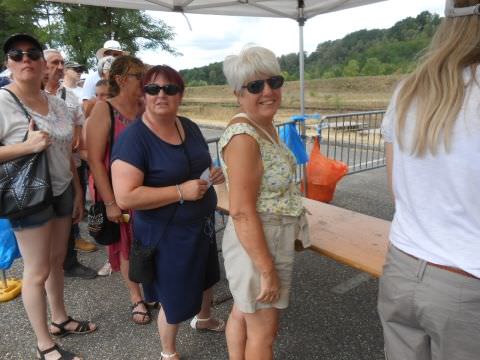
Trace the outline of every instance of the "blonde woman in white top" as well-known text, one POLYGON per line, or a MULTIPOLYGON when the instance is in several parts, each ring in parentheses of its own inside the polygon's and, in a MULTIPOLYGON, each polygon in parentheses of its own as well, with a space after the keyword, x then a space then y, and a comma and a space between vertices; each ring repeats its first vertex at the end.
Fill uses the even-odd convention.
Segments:
POLYGON ((395 200, 396 210, 390 233, 391 243, 380 284, 378 308, 384 331, 386 353, 389 360, 469 360, 478 358, 480 351, 478 336, 480 332, 480 109, 480 2, 476 0, 447 1, 446 14, 418 68, 402 82, 395 93, 383 123, 383 132, 386 142, 387 168, 395 200))

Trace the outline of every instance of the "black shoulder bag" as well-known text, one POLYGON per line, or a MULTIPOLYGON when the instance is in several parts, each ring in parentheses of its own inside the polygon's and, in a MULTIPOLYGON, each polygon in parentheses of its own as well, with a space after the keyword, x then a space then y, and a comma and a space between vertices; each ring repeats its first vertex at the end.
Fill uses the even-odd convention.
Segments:
MULTIPOLYGON (((89 207, 87 219, 89 233, 99 245, 111 245, 119 241, 120 235, 120 225, 117 223, 109 221, 106 212, 106 207, 103 201, 96 201, 89 207)), ((112 153, 115 131, 115 120, 112 105, 108 102, 107 102, 110 112, 110 117, 111 121, 109 141, 110 157, 112 153)), ((109 166, 108 178, 111 184, 111 171, 109 166)))
MULTIPOLYGON (((50 205, 53 200, 50 175, 46 150, 22 156, 15 159, 0 163, 0 218, 17 219, 27 216, 42 210, 50 205)), ((24 112, 28 122, 34 121, 28 112, 15 94, 7 89, 1 88, 9 93, 24 112)), ((26 141, 28 136, 28 129, 23 140, 26 141)))

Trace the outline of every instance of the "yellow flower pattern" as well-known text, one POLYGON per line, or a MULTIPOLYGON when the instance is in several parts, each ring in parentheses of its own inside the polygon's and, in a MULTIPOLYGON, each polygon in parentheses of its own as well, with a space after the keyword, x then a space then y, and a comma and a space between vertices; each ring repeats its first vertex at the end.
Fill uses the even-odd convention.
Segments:
MULTIPOLYGON (((254 127, 249 124, 243 123, 236 123, 229 126, 222 135, 219 141, 219 146, 220 154, 222 154, 223 149, 230 141, 233 136, 241 134, 246 134, 251 136, 256 140, 259 145, 264 169, 260 188, 258 194, 256 207, 258 213, 271 213, 280 215, 297 216, 303 214, 303 206, 298 185, 295 182, 295 172, 296 162, 294 156, 284 143, 274 144, 260 136, 254 127)), ((223 171, 225 175, 227 188, 228 184, 227 167, 221 155, 220 160, 223 171)))

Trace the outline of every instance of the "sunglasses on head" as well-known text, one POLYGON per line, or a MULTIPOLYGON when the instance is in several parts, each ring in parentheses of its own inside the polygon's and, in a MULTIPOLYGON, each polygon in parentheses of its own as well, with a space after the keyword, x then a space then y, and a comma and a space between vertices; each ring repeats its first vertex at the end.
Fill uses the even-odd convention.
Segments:
POLYGON ((162 89, 166 95, 171 96, 177 95, 177 94, 181 92, 181 91, 180 87, 174 84, 168 84, 163 86, 153 83, 144 86, 144 89, 145 93, 153 96, 159 94, 162 89))
POLYGON ((15 49, 9 50, 7 54, 8 58, 16 62, 18 62, 22 61, 24 55, 26 55, 30 60, 34 61, 38 60, 42 57, 43 53, 41 50, 32 48, 33 49, 28 49, 27 51, 23 51, 19 49, 15 49))
POLYGON ((251 94, 258 94, 262 92, 265 86, 265 81, 269 85, 271 89, 275 90, 281 88, 284 82, 284 78, 280 75, 276 76, 273 76, 267 79, 261 80, 255 80, 247 83, 246 85, 242 86, 242 88, 246 88, 251 94))

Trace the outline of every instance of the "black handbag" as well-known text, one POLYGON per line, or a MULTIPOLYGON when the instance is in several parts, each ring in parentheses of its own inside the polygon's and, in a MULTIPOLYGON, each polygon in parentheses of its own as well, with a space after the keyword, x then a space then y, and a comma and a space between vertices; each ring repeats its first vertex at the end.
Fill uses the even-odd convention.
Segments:
MULTIPOLYGON (((40 152, 26 155, 7 161, 0 163, 0 218, 7 218, 11 220, 21 218, 32 214, 42 210, 50 205, 53 200, 50 175, 48 164, 47 154, 45 150, 40 152)), ((28 123, 34 120, 14 93, 7 89, 1 88, 10 94, 25 113, 28 123)), ((26 141, 28 134, 28 129, 23 140, 26 141)))
MULTIPOLYGON (((120 237, 120 224, 108 220, 106 212, 106 207, 103 201, 96 201, 89 208, 87 217, 88 229, 89 233, 99 245, 111 245, 119 241, 120 237)), ((115 129, 115 122, 112 105, 108 102, 106 103, 109 105, 111 122, 110 133, 110 141, 109 146, 111 155, 113 146, 115 129)), ((111 172, 109 169, 109 179, 111 182, 111 172)))
POLYGON ((93 237, 98 244, 103 245, 111 245, 119 241, 120 237, 120 224, 109 221, 107 217, 105 205, 103 201, 98 201, 93 204, 89 208, 87 217, 88 227, 89 234, 93 237))
POLYGON ((172 213, 161 237, 160 235, 155 242, 149 246, 143 246, 135 237, 130 250, 129 261, 129 273, 128 275, 130 280, 137 283, 150 284, 155 279, 155 255, 156 247, 158 243, 168 231, 169 226, 175 215, 178 205, 177 203, 172 213))

